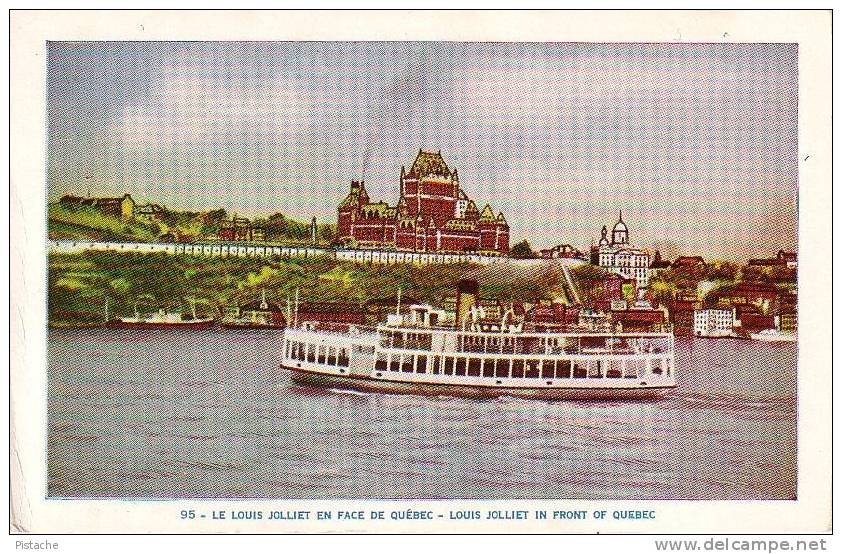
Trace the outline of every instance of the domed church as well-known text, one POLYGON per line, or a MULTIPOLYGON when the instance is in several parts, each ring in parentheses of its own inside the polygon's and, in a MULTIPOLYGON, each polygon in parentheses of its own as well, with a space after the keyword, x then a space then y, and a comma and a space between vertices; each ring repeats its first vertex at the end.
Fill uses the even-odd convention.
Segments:
POLYGON ((631 246, 629 242, 629 229, 623 219, 622 211, 620 211, 618 220, 613 226, 609 240, 607 226, 602 226, 601 235, 598 245, 591 246, 591 263, 618 274, 626 278, 635 279, 638 289, 644 289, 648 286, 650 258, 648 252, 631 246))

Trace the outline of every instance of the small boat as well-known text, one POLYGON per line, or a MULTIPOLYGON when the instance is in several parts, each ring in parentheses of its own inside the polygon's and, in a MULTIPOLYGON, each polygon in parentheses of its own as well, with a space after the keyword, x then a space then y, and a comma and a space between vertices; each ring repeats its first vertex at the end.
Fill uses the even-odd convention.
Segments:
POLYGON ((751 333, 750 335, 751 339, 764 342, 797 342, 797 335, 790 333, 782 333, 775 329, 766 329, 757 333, 751 333))
POLYGON ((286 327, 286 318, 280 306, 266 301, 265 289, 261 289, 261 300, 253 301, 248 303, 227 308, 220 324, 223 329, 282 329, 286 327))
POLYGON ((108 327, 120 329, 140 329, 144 330, 165 329, 190 329, 194 330, 211 328, 216 321, 212 318, 197 318, 195 311, 195 304, 192 304, 192 317, 184 317, 181 312, 174 312, 166 311, 163 307, 154 313, 144 315, 140 314, 136 304, 134 316, 130 317, 118 317, 105 323, 108 327))

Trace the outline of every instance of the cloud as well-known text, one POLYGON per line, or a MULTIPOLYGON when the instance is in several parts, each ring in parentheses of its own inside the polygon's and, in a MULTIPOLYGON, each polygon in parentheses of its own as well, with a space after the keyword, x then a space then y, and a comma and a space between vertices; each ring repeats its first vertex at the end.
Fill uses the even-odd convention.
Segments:
POLYGON ((279 143, 301 135, 303 126, 310 118, 309 112, 316 100, 302 100, 298 84, 289 79, 278 77, 267 80, 217 76, 192 75, 187 71, 169 68, 164 75, 153 81, 148 97, 138 99, 124 106, 113 123, 114 138, 128 148, 145 148, 151 145, 175 147, 191 150, 205 146, 221 146, 232 141, 243 143, 257 142, 261 143, 272 142, 279 143))

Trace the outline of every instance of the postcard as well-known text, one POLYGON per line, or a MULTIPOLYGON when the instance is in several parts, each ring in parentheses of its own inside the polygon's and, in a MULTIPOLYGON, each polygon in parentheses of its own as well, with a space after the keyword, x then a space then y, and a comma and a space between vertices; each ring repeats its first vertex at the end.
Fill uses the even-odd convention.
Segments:
POLYGON ((830 11, 526 12, 102 12, 14 11, 11 17, 11 530, 16 533, 450 533, 819 533, 831 531, 830 11))

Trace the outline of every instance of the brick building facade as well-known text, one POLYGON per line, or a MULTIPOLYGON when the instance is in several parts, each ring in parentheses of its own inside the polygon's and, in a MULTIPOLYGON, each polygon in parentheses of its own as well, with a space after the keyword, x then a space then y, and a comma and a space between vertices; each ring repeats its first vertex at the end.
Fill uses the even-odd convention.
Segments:
POLYGON ((338 208, 337 241, 340 245, 357 248, 394 249, 404 251, 457 253, 472 252, 493 255, 506 254, 509 250, 509 227, 502 212, 495 215, 488 203, 481 212, 460 186, 457 170, 448 167, 440 153, 419 151, 409 171, 402 167, 400 177, 400 195, 396 207, 383 202, 372 202, 366 190, 364 181, 352 181, 349 193, 338 208))

